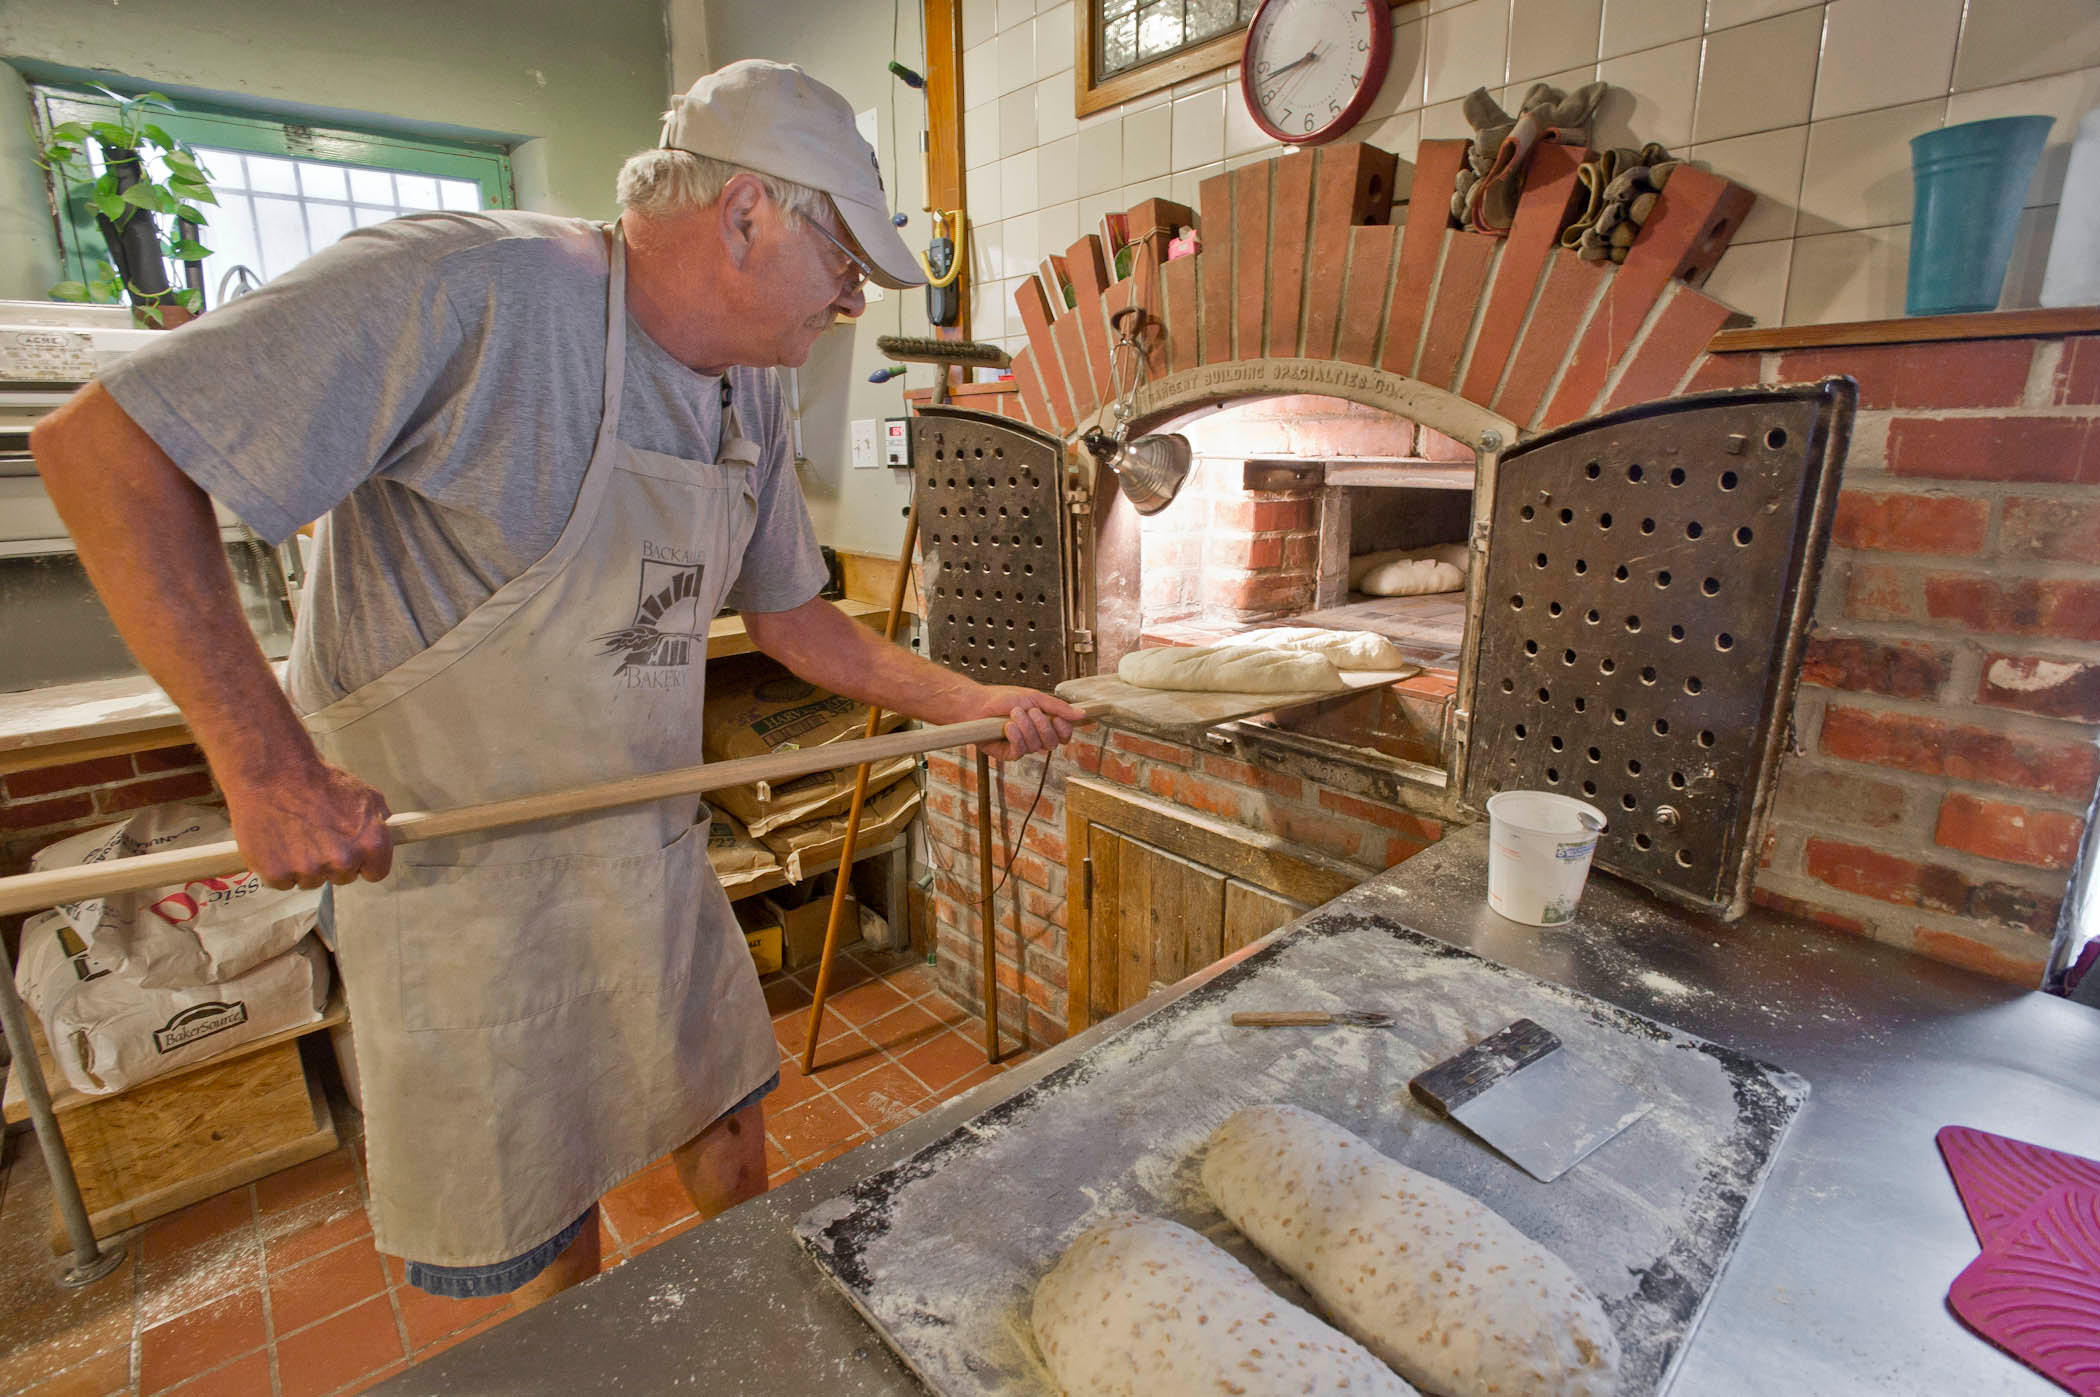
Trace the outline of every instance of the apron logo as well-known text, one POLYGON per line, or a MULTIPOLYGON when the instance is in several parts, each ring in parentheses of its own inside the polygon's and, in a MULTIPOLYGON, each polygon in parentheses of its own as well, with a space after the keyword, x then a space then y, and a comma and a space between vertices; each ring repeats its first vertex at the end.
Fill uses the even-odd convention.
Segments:
POLYGON ((639 596, 633 622, 626 627, 597 636, 601 655, 617 655, 621 658, 613 673, 633 687, 678 687, 685 679, 681 671, 690 666, 696 642, 704 642, 708 618, 700 615, 702 566, 644 557, 640 563, 639 596), (650 675, 650 670, 675 672, 650 675))

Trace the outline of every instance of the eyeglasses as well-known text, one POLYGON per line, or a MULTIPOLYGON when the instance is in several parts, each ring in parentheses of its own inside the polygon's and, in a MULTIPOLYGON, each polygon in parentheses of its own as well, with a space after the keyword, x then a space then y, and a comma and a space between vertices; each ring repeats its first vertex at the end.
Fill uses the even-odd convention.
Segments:
POLYGON ((846 277, 842 295, 851 295, 859 291, 874 274, 872 267, 843 242, 814 219, 804 219, 806 223, 847 258, 852 270, 846 277))

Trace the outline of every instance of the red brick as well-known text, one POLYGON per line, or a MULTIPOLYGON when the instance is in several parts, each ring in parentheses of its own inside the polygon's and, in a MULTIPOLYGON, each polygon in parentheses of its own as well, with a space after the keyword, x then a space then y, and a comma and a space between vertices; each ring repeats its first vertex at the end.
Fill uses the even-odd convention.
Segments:
POLYGON ((2075 857, 2085 823, 2080 816, 2058 811, 2039 810, 1955 792, 1942 802, 1934 839, 1940 845, 1992 859, 2047 869, 2069 869, 2075 857))
POLYGON ((1200 769, 1207 775, 1251 789, 1259 788, 1290 799, 1298 799, 1302 797, 1303 783, 1299 778, 1259 768, 1231 758, 1205 753, 1200 758, 1200 769))
POLYGON ((1053 323, 1051 337, 1057 353, 1041 357, 1038 364, 1039 371, 1045 371, 1053 362, 1059 367, 1070 394, 1074 421, 1090 419, 1106 399, 1107 388, 1093 384, 1083 325, 1076 312, 1069 311, 1053 323))
POLYGON ((1383 322, 1383 310, 1390 298, 1400 229, 1393 224, 1359 227, 1351 229, 1342 307, 1342 317, 1335 358, 1365 366, 1374 363, 1383 322))
POLYGON ((1104 252, 1098 235, 1086 233, 1066 251, 1066 269, 1072 280, 1077 302, 1076 307, 1066 318, 1076 317, 1083 329, 1085 354, 1098 402, 1105 402, 1111 394, 1112 379, 1109 368, 1110 341, 1103 298, 1111 280, 1104 262, 1104 252))
MULTIPOLYGON (((1998 553, 2007 557, 2100 565, 2100 501, 2072 499, 2007 496, 2003 501, 1998 553)), ((2100 362, 2100 350, 2094 351, 2093 358, 2100 362)))
POLYGON ((1099 774, 1111 783, 1134 787, 1140 782, 1140 768, 1138 763, 1113 751, 1102 750, 1099 757, 1099 774))
POLYGON ((1859 383, 1861 409, 1983 409, 2019 406, 2035 352, 2032 340, 2010 340, 1930 342, 1904 345, 1861 346, 1789 352, 1781 356, 1777 382, 1809 382, 1833 374, 1849 374, 1859 383))
POLYGON ((1891 903, 1987 920, 2040 932, 2052 930, 2060 910, 2059 899, 1997 881, 1975 882, 1955 869, 1923 864, 1881 851, 1813 837, 1804 846, 1804 867, 1810 875, 1839 890, 1891 903))
POLYGON ((1913 950, 1930 959, 2031 988, 2040 986, 2047 946, 2038 946, 2032 956, 2023 956, 1939 929, 1918 927, 1913 940, 1913 950))
POLYGON ((1309 499, 1262 499, 1250 497, 1216 504, 1213 510, 1214 527, 1241 532, 1278 532, 1311 528, 1316 518, 1316 503, 1309 499))
POLYGON ((1162 270, 1161 277, 1167 319, 1166 348, 1170 372, 1179 372, 1196 367, 1199 362, 1200 344, 1200 303, 1197 289, 1196 258, 1191 256, 1169 261, 1162 270))
POLYGON ((1583 262, 1574 252, 1563 249, 1549 259, 1546 283, 1519 339, 1515 357, 1492 406, 1495 411, 1523 426, 1536 421, 1543 398, 1592 314, 1600 293, 1608 287, 1610 275, 1603 264, 1583 262))
POLYGON ((1233 282, 1233 174, 1223 173, 1205 179, 1199 187, 1200 228, 1204 250, 1196 258, 1202 310, 1202 363, 1226 362, 1234 358, 1233 337, 1234 313, 1233 282))
POLYGON ((1840 495, 1834 521, 1833 541, 1837 546, 1901 553, 1972 556, 1982 552, 1988 535, 1989 500, 1945 495, 1922 495, 1896 492, 1846 490, 1840 495))
POLYGON ((1349 419, 1331 418, 1298 422, 1291 425, 1289 436, 1296 454, 1308 457, 1407 456, 1414 438, 1413 424, 1395 416, 1381 419, 1349 419))
POLYGON ((1935 718, 1833 706, 1824 714, 1820 747, 1824 753, 1849 760, 1963 780, 2006 786, 2080 800, 2089 798, 2100 775, 2100 755, 2088 744, 2049 742, 1952 724, 1935 718))
MULTIPOLYGON (((1288 808, 1278 808, 1270 813, 1277 832, 1287 838, 1348 860, 1358 860, 1368 838, 1362 830, 1328 817, 1288 808)), ((1382 852, 1386 841, 1379 839, 1375 847, 1382 852)))
POLYGON ((135 774, 130 756, 113 756, 86 761, 15 772, 5 777, 6 795, 11 800, 22 800, 131 780, 135 774))
POLYGON ((1918 905, 1917 890, 1921 867, 1918 863, 1879 851, 1812 837, 1804 845, 1804 866, 1809 875, 1841 891, 1903 905, 1918 905))
POLYGON ((1029 827, 1024 837, 1024 847, 1053 863, 1061 864, 1066 861, 1068 851, 1061 825, 1049 816, 1039 813, 1037 818, 1029 827))
POLYGON ((1506 368, 1548 258, 1558 247, 1558 236, 1575 183, 1575 173, 1586 152, 1583 147, 1544 143, 1535 148, 1521 197, 1473 342, 1472 355, 1460 394, 1478 405, 1490 402, 1506 368))
POLYGON ((1910 642, 1887 642, 1816 635, 1807 643, 1801 676, 1804 682, 1841 690, 1878 693, 1901 698, 1926 699, 1938 696, 1952 669, 1952 653, 1945 648, 1910 642))
POLYGON ((2059 659, 1993 653, 1986 656, 1977 697, 1978 704, 2091 723, 2100 723, 2100 664, 2083 660, 2059 659))
POLYGON ((1189 771, 1178 771, 1172 775, 1171 797, 1176 803, 1190 809, 1232 820, 1243 819, 1246 798, 1242 788, 1189 771))
POLYGON ((2005 579, 1974 575, 1938 574, 1926 576, 1924 583, 1927 616, 1933 619, 1958 622, 1973 630, 2001 634, 2040 635, 2064 639, 2100 641, 2100 581, 2019 578, 2005 579))
POLYGON ((1778 818, 1807 818, 1854 828, 1889 829, 1905 823, 1910 793, 1899 784, 1825 766, 1811 767, 1790 761, 1783 765, 1775 812, 1778 818))
POLYGON ((138 774, 145 775, 188 770, 206 765, 206 758, 200 749, 190 743, 177 746, 135 753, 131 758, 138 774))
POLYGON ((1190 749, 1165 743, 1118 729, 1111 734, 1111 748, 1153 761, 1180 766, 1190 765, 1195 755, 1190 749))
POLYGON ((2062 357, 2052 386, 2052 402, 2058 405, 2092 406, 2100 404, 2100 336, 2089 335, 2069 338, 2064 341, 2062 357))
POLYGON ((1146 768, 1144 775, 1144 788, 1155 796, 1162 798, 1172 798, 1176 771, 1169 768, 1152 766, 1146 768))
POLYGON ((1300 353, 1300 324, 1307 270, 1306 257, 1310 228, 1314 158, 1307 152, 1274 161, 1269 213, 1270 223, 1266 256, 1269 276, 1267 354, 1273 357, 1297 357, 1300 353))
POLYGON ((1271 183, 1273 167, 1282 163, 1282 156, 1232 170, 1233 223, 1232 250, 1234 266, 1234 357, 1243 360, 1260 358, 1265 344, 1263 332, 1269 257, 1271 183))
POLYGON ((1685 394, 1757 386, 1760 376, 1760 356, 1755 353, 1734 352, 1710 355, 1701 360, 1684 386, 1685 394))
POLYGON ((1267 569, 1281 567, 1284 561, 1284 538, 1280 535, 1244 537, 1241 566, 1251 569, 1267 569))
POLYGON ((1470 335, 1499 239, 1471 232, 1454 232, 1450 238, 1414 377, 1435 387, 1455 387, 1458 365, 1470 335))
POLYGON ((1395 836, 1387 839, 1382 867, 1390 868, 1426 850, 1430 845, 1401 836, 1395 836))
POLYGON ((1426 845, 1441 839, 1443 831, 1441 823, 1396 806, 1366 800, 1340 792, 1322 788, 1318 794, 1318 803, 1321 807, 1342 815, 1405 834, 1426 845))
POLYGON ((1315 569, 1320 542, 1316 534, 1295 534, 1286 537, 1282 565, 1286 569, 1302 571, 1315 569))
POLYGON ((85 794, 70 794, 54 798, 32 801, 10 800, 0 803, 0 829, 13 831, 39 829, 83 820, 97 812, 92 796, 85 794))
POLYGON ((1913 568, 1853 562, 1846 573, 1844 612, 1849 617, 1866 620, 1922 620, 1926 616, 1923 593, 1923 573, 1913 568))
POLYGON ((1894 475, 1931 478, 2062 483, 2093 483, 2100 480, 2100 451, 2095 450, 2091 418, 1999 417, 1935 419, 1897 417, 1891 421, 1886 448, 1887 469, 1894 475))
POLYGON ((1453 189, 1469 143, 1461 140, 1437 140, 1420 142, 1410 189, 1407 220, 1401 233, 1398 269, 1393 278, 1380 366, 1388 372, 1411 375, 1427 307, 1426 302, 1450 227, 1449 208, 1453 189))
POLYGON ((1012 367, 1023 408, 1023 419, 1042 430, 1055 434, 1061 431, 1045 396, 1040 376, 1035 369, 1032 349, 1024 348, 1013 356, 1012 367))
POLYGON ((1381 223, 1389 216, 1395 161, 1394 155, 1358 141, 1319 147, 1312 154, 1317 163, 1308 258, 1311 271, 1305 286, 1304 356, 1327 359, 1335 355, 1342 314, 1343 271, 1348 262, 1352 231, 1360 216, 1381 223))
POLYGON ((1679 284, 1626 366, 1604 406, 1608 410, 1672 396, 1716 333, 1736 314, 1728 306, 1679 284))
POLYGON ((1753 902, 1783 914, 1833 930, 1855 935, 1865 935, 1869 929, 1867 923, 1857 918, 1823 907, 1802 899, 1791 897, 1758 886, 1753 893, 1753 902))

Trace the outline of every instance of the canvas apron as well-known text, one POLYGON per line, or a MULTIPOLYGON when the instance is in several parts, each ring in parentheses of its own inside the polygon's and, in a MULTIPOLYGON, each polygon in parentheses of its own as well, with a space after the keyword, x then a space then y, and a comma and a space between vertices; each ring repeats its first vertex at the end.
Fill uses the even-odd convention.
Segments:
MULTIPOLYGON (((551 1238, 616 1182, 691 1138, 777 1071, 777 1052, 751 958, 710 864, 696 798, 399 847, 388 880, 336 888, 336 930, 363 1089, 373 1228, 381 1251, 428 1263, 463 1267, 505 1261, 551 1238)), ((554 547, 420 654, 306 719, 324 755, 383 792, 395 810, 446 808, 700 763, 706 633, 755 528, 757 449, 739 436, 732 406, 716 463, 637 450, 618 439, 626 338, 624 244, 611 237, 602 422, 573 512, 554 547)))

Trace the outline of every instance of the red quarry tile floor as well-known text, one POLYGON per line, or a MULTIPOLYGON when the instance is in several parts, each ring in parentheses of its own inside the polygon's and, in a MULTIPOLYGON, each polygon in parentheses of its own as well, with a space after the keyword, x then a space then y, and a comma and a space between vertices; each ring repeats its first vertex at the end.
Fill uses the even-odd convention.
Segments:
MULTIPOLYGON (((119 1237, 127 1259, 111 1276, 79 1292, 54 1285, 60 1262, 47 1249, 53 1218, 42 1160, 29 1134, 12 1136, 0 1167, 0 1392, 34 1397, 139 1397, 165 1392, 200 1397, 323 1397, 360 1391, 511 1317, 505 1300, 454 1301, 430 1296, 403 1283, 400 1263, 376 1252, 365 1212, 359 1117, 337 1102, 349 1144, 329 1155, 187 1207, 119 1237)), ((850 952, 836 964, 816 1074, 798 1071, 814 971, 776 978, 766 986, 782 1056, 782 1085, 767 1101, 768 1182, 776 1187, 1027 1059, 1024 1052, 987 1067, 977 1019, 938 989, 931 969, 902 953, 850 952)), ((698 1224, 666 1158, 621 1183, 606 1196, 601 1213, 602 1260, 608 1269, 698 1224)))

